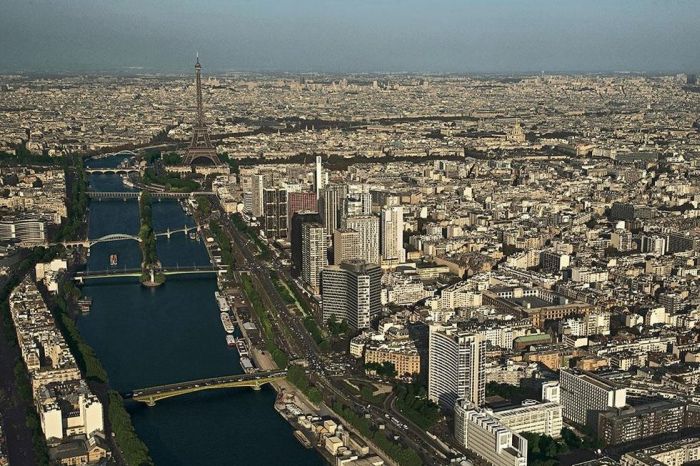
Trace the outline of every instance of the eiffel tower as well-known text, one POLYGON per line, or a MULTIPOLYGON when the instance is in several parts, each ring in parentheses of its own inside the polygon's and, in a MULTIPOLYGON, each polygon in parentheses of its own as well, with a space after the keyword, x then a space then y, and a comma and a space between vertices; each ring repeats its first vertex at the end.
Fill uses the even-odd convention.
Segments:
POLYGON ((195 64, 196 82, 197 114, 197 120, 193 128, 192 140, 183 160, 184 165, 192 165, 196 160, 203 159, 208 159, 215 165, 221 165, 221 161, 218 157, 215 149, 211 143, 208 130, 205 123, 202 105, 201 76, 201 67, 198 56, 195 64))

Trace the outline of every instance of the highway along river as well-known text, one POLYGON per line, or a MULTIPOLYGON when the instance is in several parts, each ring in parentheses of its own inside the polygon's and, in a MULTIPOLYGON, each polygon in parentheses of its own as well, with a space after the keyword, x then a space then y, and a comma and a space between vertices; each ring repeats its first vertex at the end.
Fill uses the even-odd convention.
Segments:
MULTIPOLYGON (((236 350, 227 346, 215 299, 216 279, 209 275, 168 277, 166 284, 157 288, 145 288, 135 279, 106 279, 87 281, 82 293, 93 298, 92 312, 79 318, 78 325, 83 336, 94 349, 107 371, 112 387, 121 392, 160 384, 242 373, 236 350)), ((292 435, 292 428, 273 409, 275 393, 268 385, 260 391, 238 388, 205 391, 159 401, 153 408, 131 400, 126 403, 137 432, 149 448, 152 457, 158 466, 229 465, 321 465, 326 463, 314 451, 305 449, 292 435)), ((90 205, 89 236, 95 238, 114 233, 137 234, 140 225, 137 200, 93 200, 90 205)), ((169 238, 159 236, 157 248, 159 258, 165 266, 208 265, 208 255, 201 239, 193 240, 179 232, 169 238)), ((117 268, 135 268, 140 266, 141 254, 136 240, 94 244, 88 260, 88 270, 106 270, 112 254, 117 254, 117 268)), ((178 229, 193 223, 176 200, 158 202, 153 200, 153 227, 156 232, 178 229)), ((90 179, 91 189, 103 191, 125 191, 119 175, 94 175, 90 179)), ((92 167, 117 165, 115 158, 91 161, 92 167)))

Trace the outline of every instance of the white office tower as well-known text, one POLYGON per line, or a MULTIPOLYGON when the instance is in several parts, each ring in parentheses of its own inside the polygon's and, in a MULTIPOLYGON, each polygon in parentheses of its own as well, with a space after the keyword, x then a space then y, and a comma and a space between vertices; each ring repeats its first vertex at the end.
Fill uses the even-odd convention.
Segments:
POLYGON ((463 399, 476 406, 480 406, 484 403, 485 395, 485 336, 459 330, 456 325, 444 326, 437 324, 430 325, 429 339, 428 398, 450 413, 454 408, 457 399, 463 399))
POLYGON ((264 179, 263 175, 255 174, 257 175, 252 175, 251 182, 251 201, 252 207, 251 211, 253 216, 259 218, 263 215, 263 199, 264 179))
POLYGON ((610 408, 623 408, 626 404, 626 389, 617 387, 606 380, 596 376, 589 372, 572 369, 561 369, 560 374, 561 402, 563 409, 563 417, 569 421, 582 425, 586 425, 596 431, 598 422, 598 414, 610 408))
POLYGON ((314 177, 314 186, 317 198, 317 199, 321 197, 321 192, 324 188, 325 184, 324 176, 322 166, 322 160, 321 156, 316 156, 315 168, 314 177))
POLYGON ((345 185, 339 185, 333 184, 325 187, 320 194, 319 203, 319 213, 321 216, 321 220, 326 230, 327 235, 332 235, 335 230, 341 227, 341 220, 344 207, 344 202, 349 188, 345 185))
POLYGON ((322 309, 324 322, 331 318, 340 321, 346 321, 351 329, 359 329, 368 328, 372 320, 381 313, 381 284, 382 270, 376 265, 367 263, 361 260, 352 260, 345 262, 338 266, 334 265, 324 268, 322 272, 322 309))
POLYGON ((316 294, 320 289, 321 269, 327 265, 327 244, 325 230, 320 223, 302 223, 302 279, 313 289, 316 294))
POLYGON ((359 257, 369 263, 380 265, 380 259, 379 249, 380 245, 380 222, 378 217, 371 215, 346 218, 344 227, 359 232, 359 257))
POLYGON ((541 397, 543 402, 548 402, 561 403, 560 383, 556 381, 543 382, 541 392, 541 397))
POLYGON ((455 407, 455 437, 460 446, 468 449, 483 459, 489 464, 495 466, 527 466, 527 439, 515 433, 486 413, 477 411, 465 400, 459 400, 455 407))
POLYGON ((381 244, 382 264, 391 267, 405 262, 406 253, 403 244, 403 207, 399 206, 393 207, 386 207, 381 210, 381 244))

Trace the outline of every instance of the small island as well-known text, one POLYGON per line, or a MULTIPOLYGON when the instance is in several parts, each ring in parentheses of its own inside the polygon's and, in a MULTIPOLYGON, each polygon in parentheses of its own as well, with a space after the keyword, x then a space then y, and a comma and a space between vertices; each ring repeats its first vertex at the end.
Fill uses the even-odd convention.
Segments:
POLYGON ((139 236, 143 259, 142 264, 142 272, 140 280, 143 285, 149 287, 156 287, 162 285, 165 281, 165 276, 161 270, 161 264, 157 257, 156 238, 152 226, 152 210, 151 206, 152 200, 150 193, 144 190, 141 194, 139 202, 141 227, 140 226, 139 236))

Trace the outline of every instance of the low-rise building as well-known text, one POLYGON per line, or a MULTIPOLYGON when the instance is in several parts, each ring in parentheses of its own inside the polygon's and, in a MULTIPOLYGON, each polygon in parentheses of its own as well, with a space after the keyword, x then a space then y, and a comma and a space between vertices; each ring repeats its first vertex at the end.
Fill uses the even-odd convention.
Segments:
POLYGON ((550 436, 554 438, 559 438, 563 427, 562 416, 562 405, 552 402, 539 403, 533 400, 526 400, 519 406, 508 406, 501 408, 490 410, 489 414, 515 433, 530 432, 550 436))
POLYGON ((478 411, 464 400, 459 400, 455 407, 455 438, 459 445, 473 452, 493 466, 527 466, 527 440, 511 430, 487 413, 478 411))
POLYGON ((364 363, 374 363, 381 364, 386 362, 394 364, 396 373, 399 377, 419 375, 421 366, 421 358, 415 344, 412 340, 405 341, 385 342, 377 343, 372 342, 366 346, 364 352, 364 363))
POLYGON ((651 447, 627 453, 620 458, 620 466, 678 466, 700 460, 700 438, 694 437, 651 447))

